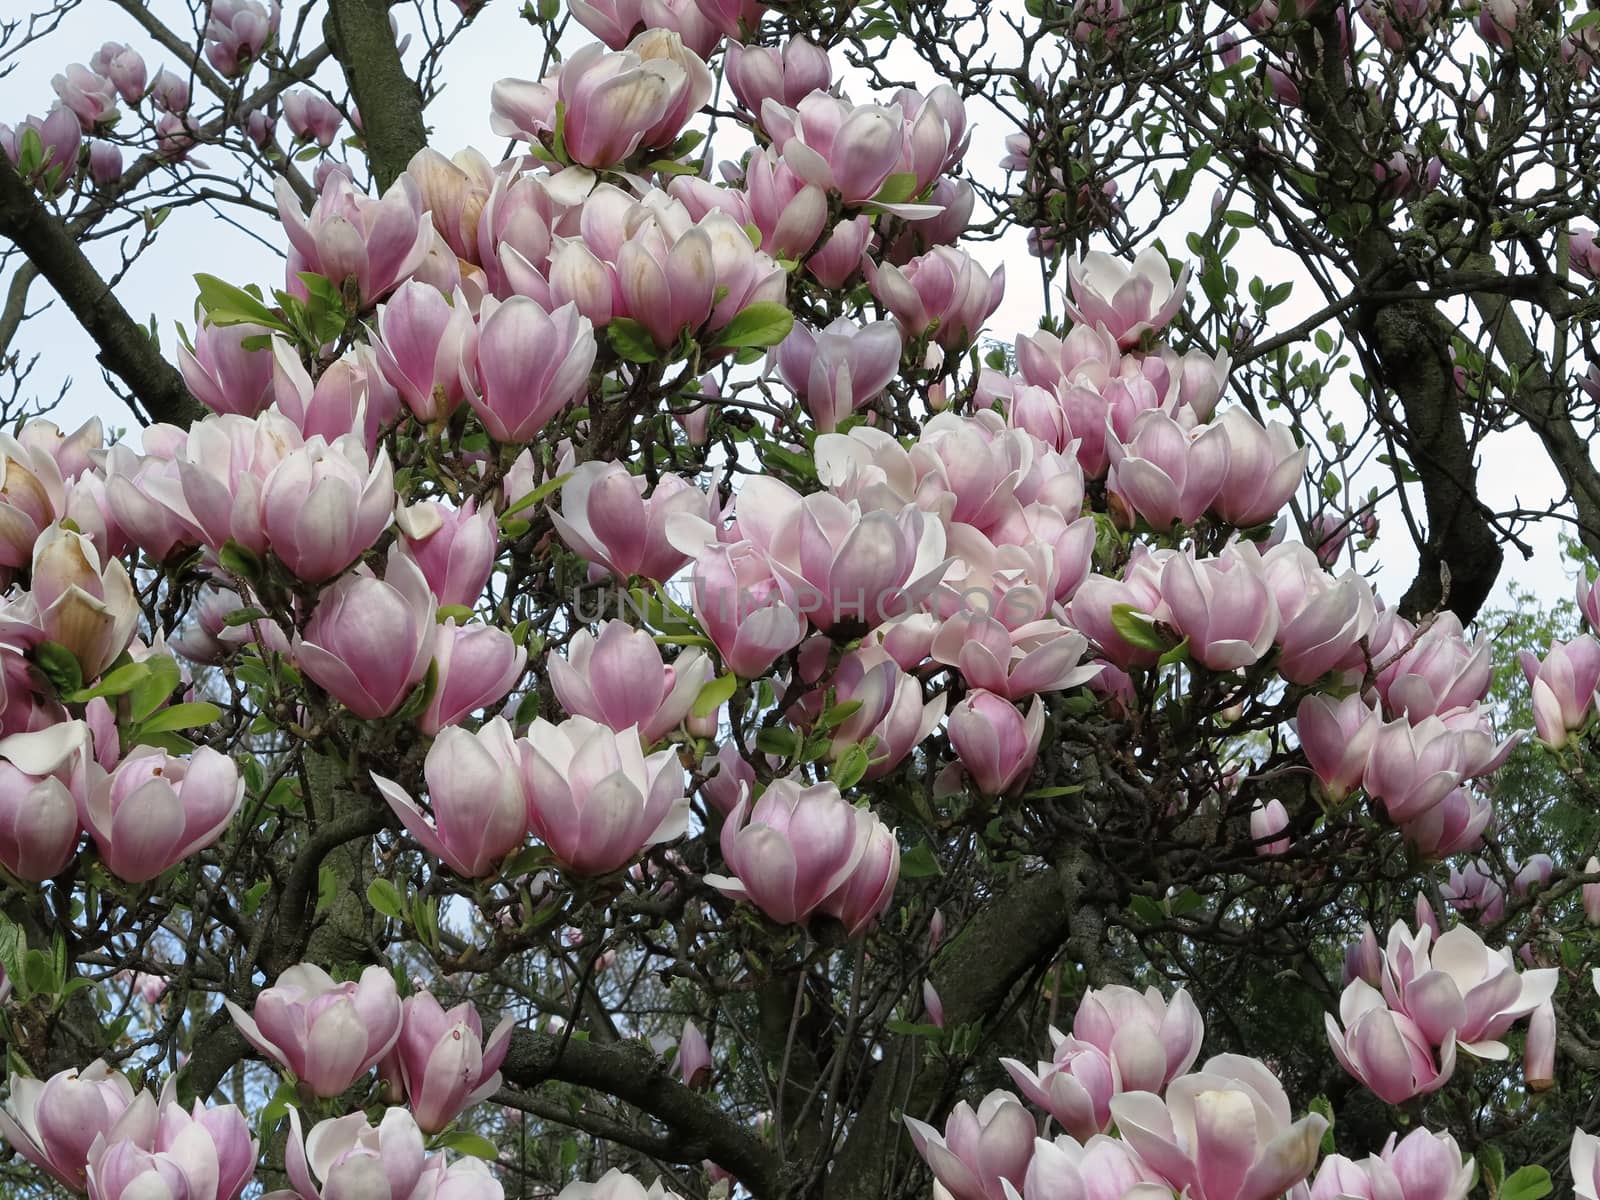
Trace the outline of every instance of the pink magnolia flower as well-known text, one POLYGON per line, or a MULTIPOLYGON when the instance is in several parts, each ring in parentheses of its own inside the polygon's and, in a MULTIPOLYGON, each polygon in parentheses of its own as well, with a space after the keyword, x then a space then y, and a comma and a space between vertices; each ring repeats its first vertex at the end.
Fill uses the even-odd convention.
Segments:
POLYGON ((418 420, 430 423, 449 416, 465 397, 469 367, 475 362, 479 333, 464 295, 458 291, 453 302, 437 288, 414 279, 401 284, 388 301, 379 308, 377 320, 378 336, 372 344, 382 373, 418 420))
POLYGON ((1007 1185, 1014 1189, 1022 1183, 1034 1151, 1035 1123, 1028 1111, 1012 1094, 997 1090, 986 1095, 975 1112, 965 1100, 957 1103, 950 1113, 943 1133, 908 1115, 904 1119, 915 1147, 937 1179, 954 1200, 1006 1200, 1007 1185))
POLYGON ((755 678, 769 669, 778 657, 799 645, 807 630, 807 621, 794 587, 759 547, 747 541, 704 546, 696 559, 693 574, 695 617, 715 646, 725 667, 740 677, 755 678))
POLYGON ((615 51, 624 48, 643 24, 643 0, 569 0, 569 7, 573 17, 598 39, 615 51))
POLYGON ((1082 665, 1088 640, 1052 618, 1028 623, 1010 630, 1000 621, 976 611, 959 612, 942 622, 931 649, 932 659, 958 668, 969 687, 985 690, 1015 701, 1034 694, 1062 691, 1085 684, 1100 673, 1100 665, 1082 665))
POLYGON ((1171 615, 1171 624, 1188 640, 1192 658, 1215 671, 1227 671, 1251 665, 1265 657, 1279 631, 1280 615, 1260 557, 1252 542, 1232 543, 1223 554, 1211 559, 1196 560, 1188 552, 1172 555, 1161 574, 1161 591, 1171 615))
POLYGON ((242 343, 248 339, 264 339, 272 333, 267 328, 247 322, 219 327, 206 321, 196 329, 193 352, 185 344, 178 347, 179 366, 190 391, 206 406, 219 413, 236 413, 250 418, 258 415, 273 399, 273 355, 264 348, 245 348, 242 343))
POLYGON ((65 72, 52 77, 52 87, 59 99, 60 104, 77 118, 82 132, 93 133, 98 128, 115 125, 119 115, 117 108, 117 93, 112 81, 77 63, 67 67, 65 72))
POLYGON ((1024 717, 1010 701, 981 689, 973 689, 954 707, 947 720, 950 740, 962 764, 980 791, 986 795, 997 796, 1004 794, 1031 776, 1043 736, 1045 713, 1041 700, 1036 697, 1024 717))
POLYGON ((421 572, 405 554, 391 549, 384 580, 362 571, 344 577, 323 592, 302 636, 297 634, 293 646, 294 659, 305 674, 359 717, 372 721, 395 712, 427 672, 435 643, 436 603, 421 572))
POLYGON ((1349 983, 1341 996, 1339 1020, 1325 1013, 1328 1039, 1336 1057, 1347 1072, 1387 1103, 1399 1104, 1419 1095, 1429 1094, 1444 1086, 1454 1072, 1456 1049, 1455 1030, 1447 1030, 1435 1044, 1407 1014, 1391 1010, 1380 991, 1365 981, 1357 978, 1349 983))
POLYGON ((314 141, 325 149, 331 146, 337 136, 343 118, 337 108, 324 96, 307 88, 299 88, 284 93, 281 103, 285 120, 297 141, 314 141))
POLYGON ((1305 475, 1308 449, 1295 443, 1293 433, 1285 423, 1274 421, 1264 427, 1243 408, 1229 407, 1215 421, 1226 433, 1229 446, 1228 468, 1213 507, 1219 517, 1242 529, 1274 521, 1305 475))
POLYGON ((546 661, 550 682, 561 705, 573 716, 585 716, 618 732, 635 726, 646 744, 657 742, 687 718, 702 688, 712 677, 712 662, 701 649, 687 649, 670 665, 663 662, 658 645, 646 630, 632 628, 622 620, 606 621, 597 639, 586 628, 573 635, 566 660, 552 654, 546 661))
POLYGON ((1020 1190, 1022 1200, 1051 1200, 1058 1197, 1069 1197, 1073 1200, 1163 1200, 1163 1185, 1144 1165, 1125 1141, 1102 1135, 1092 1136, 1082 1143, 1064 1133, 1052 1141, 1038 1138, 1020 1190))
POLYGON ((199 1102, 187 1113, 164 1091, 159 1110, 142 1108, 142 1122, 124 1122, 92 1143, 88 1155, 88 1192, 91 1200, 133 1200, 148 1196, 182 1195, 214 1197, 218 1200, 234 1200, 253 1176, 259 1148, 242 1114, 232 1104, 206 1110, 199 1102))
POLYGON ((549 313, 528 297, 515 296, 503 303, 487 297, 482 303, 476 350, 476 379, 467 379, 467 398, 493 441, 515 444, 531 441, 559 412, 585 394, 597 348, 591 324, 570 302, 549 313))
POLYGON ((1365 667, 1360 643, 1372 630, 1376 620, 1375 601, 1370 584, 1353 569, 1336 579, 1327 574, 1315 553, 1299 542, 1285 542, 1271 548, 1263 557, 1264 570, 1279 612, 1280 623, 1276 638, 1280 652, 1277 665, 1279 673, 1292 682, 1310 685, 1332 670, 1347 671, 1365 667))
POLYGON ((469 1001, 446 1011, 426 989, 407 997, 403 1002, 400 1033, 386 1059, 379 1064, 382 1075, 400 1078, 416 1125, 425 1133, 439 1133, 460 1114, 497 1090, 500 1084, 499 1067, 508 1050, 516 1021, 506 1016, 485 1040, 480 1016, 469 1001))
POLYGON ((384 448, 369 456, 359 436, 351 433, 329 442, 317 435, 286 454, 263 480, 260 517, 268 548, 298 578, 310 583, 323 583, 342 572, 371 547, 390 524, 394 503, 393 469, 384 448))
MULTIPOLYGON (((412 1200, 424 1178, 426 1159, 423 1135, 411 1113, 403 1108, 388 1108, 377 1127, 370 1125, 362 1111, 318 1122, 307 1136, 303 1135, 298 1108, 289 1107, 290 1130, 285 1152, 285 1170, 293 1195, 303 1200, 334 1200, 358 1196, 366 1200, 412 1200)), ((395 1021, 398 1029, 399 1005, 397 1000, 395 1021)))
POLYGON ((685 1021, 678 1047, 676 1061, 677 1070, 685 1085, 691 1088, 702 1089, 709 1085, 713 1068, 709 1047, 704 1036, 691 1019, 685 1021))
POLYGON ((120 560, 110 558, 102 568, 100 555, 88 537, 56 523, 43 531, 34 545, 27 608, 45 639, 64 647, 76 658, 85 681, 96 679, 127 647, 137 628, 140 612, 130 577, 120 560))
POLYGON ((432 736, 462 720, 471 713, 492 706, 504 699, 522 675, 527 661, 527 651, 506 630, 475 622, 458 625, 454 617, 447 618, 437 629, 432 649, 437 685, 417 723, 422 732, 432 736))
POLYGON ((1055 1047, 1051 1061, 1038 1063, 1036 1072, 1017 1060, 1003 1057, 1000 1062, 1027 1099, 1049 1113, 1070 1137, 1085 1141, 1107 1130, 1111 1124, 1110 1099, 1120 1089, 1117 1074, 1111 1059, 1098 1047, 1052 1030, 1055 1047))
POLYGON ((878 266, 867 258, 864 266, 873 294, 890 310, 910 338, 928 335, 945 349, 963 349, 975 340, 984 322, 998 308, 1006 287, 1003 265, 991 275, 967 253, 952 246, 937 246, 901 267, 888 264, 878 266))
POLYGON ((412 180, 403 174, 378 201, 358 194, 347 175, 338 172, 329 177, 310 213, 302 215, 297 198, 285 179, 276 185, 277 207, 291 246, 287 271, 289 291, 303 293, 298 271, 316 271, 339 288, 352 287, 362 309, 371 307, 421 266, 434 238, 432 225, 424 221, 420 193, 412 180))
POLYGON ((435 501, 424 501, 401 508, 396 515, 396 523, 408 553, 420 569, 441 606, 473 607, 480 599, 492 573, 498 547, 497 523, 492 507, 478 508, 477 499, 469 497, 460 508, 451 508, 435 501))
POLYGON ((1600 1200, 1600 1138, 1575 1128, 1569 1158, 1570 1172, 1574 1181, 1575 1195, 1581 1200, 1600 1200))
POLYGON ((898 326, 885 320, 858 327, 846 318, 839 318, 817 333, 798 321, 774 355, 779 376, 805 405, 820 432, 832 432, 843 419, 878 397, 899 372, 901 337, 898 326))
POLYGON ((1369 795, 1383 803, 1390 819, 1398 823, 1410 822, 1441 802, 1465 777, 1462 742, 1436 717, 1429 717, 1413 726, 1403 719, 1380 724, 1374 735, 1362 783, 1369 795))
POLYGON ((759 120, 787 165, 805 181, 841 197, 847 206, 873 199, 901 161, 903 117, 899 110, 872 104, 855 105, 825 92, 815 91, 802 98, 793 110, 768 97, 759 109, 759 120))
POLYGON ((130 106, 136 106, 143 98, 147 80, 146 64, 139 53, 122 43, 106 42, 91 57, 89 65, 92 71, 109 79, 116 88, 123 101, 130 106))
POLYGON ((1382 723, 1380 716, 1355 693, 1337 701, 1328 695, 1312 694, 1302 700, 1297 711, 1296 727, 1302 750, 1311 769, 1333 801, 1340 801, 1362 783, 1375 738, 1382 723))
POLYGON ((892 901, 900 870, 900 850, 893 831, 872 814, 865 848, 861 857, 843 883, 821 902, 820 910, 840 920, 848 937, 855 937, 873 926, 892 901))
POLYGON ((82 1069, 67 1069, 42 1082, 21 1074, 10 1078, 10 1096, 0 1112, 0 1134, 17 1153, 71 1191, 83 1192, 87 1186, 89 1153, 97 1141, 117 1141, 126 1137, 153 1138, 158 1118, 156 1103, 147 1091, 136 1094, 124 1074, 114 1071, 101 1059, 82 1069))
POLYGON ((1274 798, 1266 803, 1256 802, 1250 817, 1250 834, 1257 854, 1264 856, 1280 856, 1288 852, 1292 844, 1291 839, 1287 836, 1290 828, 1290 818, 1281 800, 1274 798))
POLYGON ((429 749, 423 766, 433 813, 431 822, 405 790, 392 780, 373 775, 375 785, 419 845, 464 878, 482 878, 493 873, 503 858, 522 845, 528 828, 528 802, 523 778, 524 752, 514 740, 509 723, 497 716, 475 734, 454 726, 443 729, 429 749))
POLYGON ((1398 656, 1374 653, 1374 663, 1380 668, 1375 688, 1393 715, 1404 714, 1413 724, 1430 715, 1443 716, 1453 710, 1474 704, 1486 696, 1492 678, 1487 633, 1469 642, 1458 617, 1448 610, 1437 615, 1427 627, 1413 638, 1410 625, 1397 616, 1380 621, 1373 634, 1374 645, 1406 647, 1398 656))
POLYGON ((602 875, 620 869, 647 847, 673 840, 685 832, 689 810, 682 771, 673 748, 644 756, 637 729, 630 728, 617 732, 580 715, 557 726, 538 718, 528 733, 523 765, 530 826, 564 867, 579 875, 602 875))
POLYGON ((365 967, 358 981, 337 982, 320 967, 303 962, 284 971, 273 985, 259 992, 250 1015, 231 1000, 224 1004, 244 1038, 263 1054, 289 1071, 319 1097, 339 1096, 391 1050, 400 1032, 402 1008, 391 973, 377 965, 365 967))
POLYGON ((1107 439, 1106 446, 1110 467, 1106 489, 1155 529, 1166 533, 1175 522, 1190 526, 1210 507, 1223 481, 1228 465, 1228 442, 1225 430, 1214 424, 1187 430, 1163 410, 1147 410, 1134 419, 1130 440, 1107 439))
POLYGON ((1488 798, 1465 787, 1458 787, 1447 793, 1441 802, 1400 826, 1401 833, 1424 858, 1438 859, 1475 850, 1482 844, 1482 835, 1494 818, 1493 806, 1488 798))
POLYGON ((1534 720, 1539 740, 1553 747, 1563 746, 1585 725, 1594 708, 1600 685, 1600 643, 1590 635, 1581 635, 1568 642, 1553 642, 1546 657, 1540 661, 1529 650, 1519 653, 1519 660, 1532 692, 1534 720))
POLYGON ((1378 1197, 1395 1200, 1465 1200, 1474 1178, 1473 1159, 1463 1159, 1459 1148, 1452 1137, 1418 1128, 1396 1144, 1398 1135, 1391 1134, 1381 1153, 1372 1155, 1360 1163, 1340 1155, 1327 1156, 1312 1185, 1309 1200, 1374 1200, 1378 1197))
POLYGON ((79 799, 79 819, 95 842, 105 866, 112 874, 129 883, 142 883, 219 840, 242 802, 245 786, 234 760, 207 747, 196 749, 188 760, 174 758, 161 749, 138 745, 112 772, 99 780, 79 799))
POLYGON ((270 0, 270 7, 257 0, 212 0, 204 32, 206 57, 219 73, 230 78, 244 73, 277 34, 281 14, 278 0, 270 0))
POLYGON ((1552 996, 1560 973, 1555 968, 1516 972, 1510 950, 1491 951, 1469 927, 1457 925, 1434 939, 1428 929, 1412 934, 1399 922, 1391 929, 1385 955, 1383 993, 1389 1007, 1409 1015, 1431 1044, 1442 1044, 1447 1034, 1454 1034, 1461 1048, 1481 1058, 1500 1060, 1509 1056, 1508 1048, 1499 1040, 1510 1027, 1552 996))
POLYGON ((1147 1091, 1133 1091, 1112 1098, 1112 1113, 1120 1133, 1156 1175, 1177 1190, 1185 1190, 1192 1200, 1266 1200, 1301 1184, 1315 1165, 1327 1120, 1315 1112, 1295 1122, 1281 1084, 1259 1061, 1234 1055, 1220 1055, 1209 1060, 1199 1072, 1173 1080, 1163 1098, 1147 1091))
POLYGON ((1074 320, 1091 327, 1100 326, 1125 350, 1136 346, 1147 331, 1157 332, 1166 327, 1182 308, 1189 272, 1187 264, 1175 282, 1164 254, 1152 247, 1138 254, 1131 266, 1112 256, 1094 250, 1067 264, 1068 285, 1073 299, 1067 310, 1074 320))
POLYGON ((760 116, 765 101, 770 98, 780 105, 794 110, 811 92, 826 91, 832 81, 831 69, 827 53, 802 36, 793 36, 782 47, 746 46, 734 41, 727 46, 724 57, 725 77, 735 97, 748 112, 760 116))
POLYGON ((668 541, 667 526, 673 514, 686 513, 714 522, 717 514, 716 499, 673 474, 662 475, 648 497, 644 494, 649 483, 643 475, 632 475, 622 463, 591 461, 577 467, 562 487, 560 509, 551 513, 552 524, 569 548, 623 582, 637 576, 664 582, 672 577, 691 557, 668 541))
MULTIPOLYGON (((0 433, 0 567, 17 568, 31 563, 35 545, 44 531, 63 515, 67 505, 67 495, 61 467, 55 458, 43 448, 0 433)), ((26 435, 34 422, 22 431, 26 435)))
POLYGON ((1168 1002, 1154 986, 1141 993, 1125 986, 1113 985, 1086 991, 1075 1016, 1072 1033, 1078 1041, 1096 1047, 1115 1064, 1120 1090, 1163 1091, 1171 1081, 1188 1070, 1198 1055, 1204 1031, 1199 1011, 1185 989, 1179 988, 1168 1002))
POLYGON ((60 873, 71 860, 79 837, 78 803, 73 790, 85 788, 85 771, 90 749, 88 727, 81 721, 62 721, 32 732, 15 733, 0 739, 0 862, 16 877, 39 883, 60 873))
POLYGON ((745 794, 723 825, 720 844, 724 862, 735 877, 708 875, 705 882, 736 899, 748 900, 779 924, 802 924, 848 881, 866 855, 877 819, 845 801, 831 782, 808 786, 793 778, 773 781, 753 804, 745 794))

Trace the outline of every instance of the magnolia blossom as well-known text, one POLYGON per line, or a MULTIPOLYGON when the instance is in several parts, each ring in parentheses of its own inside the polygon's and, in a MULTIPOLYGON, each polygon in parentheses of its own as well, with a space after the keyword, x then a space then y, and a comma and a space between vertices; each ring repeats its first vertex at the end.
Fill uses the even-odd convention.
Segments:
POLYGON ((1033 1118, 1015 1097, 998 1089, 986 1095, 975 1112, 966 1101, 958 1102, 951 1111, 943 1133, 908 1115, 904 1119, 916 1149, 927 1163, 938 1181, 954 1200, 1006 1200, 1006 1184, 1014 1188, 1022 1183, 1034 1150, 1035 1127, 1033 1118))
MULTIPOLYGON (((1198 1055, 1203 1037, 1203 1025, 1200 1013, 1185 989, 1179 988, 1168 1001, 1154 986, 1141 993, 1125 986, 1113 985, 1087 991, 1078 1008, 1071 1036, 1104 1052, 1116 1066, 1120 1090, 1162 1091, 1175 1078, 1188 1070, 1198 1055)), ((1051 1034, 1060 1049, 1060 1035, 1051 1034)))
POLYGON ((527 791, 529 824, 563 866, 580 875, 602 875, 622 868, 645 848, 680 837, 686 829, 689 807, 681 768, 671 748, 645 757, 638 730, 631 726, 616 732, 584 716, 575 716, 558 726, 538 718, 529 731, 523 769, 527 791))
POLYGON ((1186 264, 1175 282, 1164 254, 1153 248, 1141 252, 1130 266, 1118 257, 1095 251, 1069 261, 1066 274, 1073 303, 1067 309, 1072 318, 1087 325, 1103 327, 1123 350, 1136 346, 1147 331, 1161 331, 1181 310, 1190 269, 1186 264))
POLYGON ((1111 1100, 1112 1114, 1121 1135, 1160 1179, 1196 1200, 1267 1200, 1303 1182, 1315 1165, 1327 1120, 1315 1112, 1294 1122, 1287 1097, 1277 1079, 1257 1060, 1224 1054, 1209 1060, 1199 1072, 1172 1081, 1164 1098, 1147 1091, 1130 1091, 1111 1100))
POLYGON ((402 1008, 392 975, 377 965, 365 967, 358 981, 338 983, 319 966, 303 962, 284 971, 273 986, 260 992, 250 1014, 230 1000, 224 1004, 245 1039, 263 1054, 294 1074, 318 1096, 331 1097, 341 1094, 390 1051, 400 1033, 402 1008))

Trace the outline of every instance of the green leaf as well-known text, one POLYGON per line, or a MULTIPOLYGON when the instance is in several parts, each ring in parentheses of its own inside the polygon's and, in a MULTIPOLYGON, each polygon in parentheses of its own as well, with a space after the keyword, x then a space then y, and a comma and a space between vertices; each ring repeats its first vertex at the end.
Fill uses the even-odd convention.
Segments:
POLYGON ((573 473, 569 472, 552 478, 529 492, 507 508, 503 516, 508 517, 538 503, 561 487, 571 478, 573 473))
POLYGON ((1150 897, 1142 895, 1136 895, 1129 901, 1129 909, 1143 923, 1153 925, 1163 922, 1166 915, 1159 904, 1150 897))
POLYGON ((908 201, 917 194, 918 188, 915 174, 910 172, 901 172, 889 175, 877 194, 872 197, 873 203, 886 204, 898 204, 908 201))
POLYGON ((175 660, 167 655, 149 657, 141 664, 147 668, 147 673, 129 692, 129 719, 136 724, 145 721, 170 698, 181 681, 181 671, 175 660))
POLYGON ((219 551, 218 559, 223 568, 236 576, 251 581, 259 579, 262 569, 261 561, 255 554, 230 538, 219 551))
POLYGON ((149 734, 170 732, 208 725, 220 719, 223 710, 211 702, 189 702, 175 705, 157 712, 137 730, 135 737, 142 737, 149 734))
POLYGON ((918 1037, 939 1038, 943 1037, 943 1031, 931 1023, 917 1023, 900 1020, 892 1019, 884 1023, 889 1032, 904 1036, 918 1037))
POLYGON ((220 326, 253 323, 292 333, 292 328, 285 320, 248 292, 209 274, 201 273, 194 276, 199 289, 201 305, 206 311, 211 324, 220 326))
POLYGON ((53 994, 55 990, 53 972, 50 960, 43 952, 37 949, 30 949, 24 959, 23 977, 30 992, 46 995, 53 994))
POLYGON ((1163 653, 1158 660, 1158 668, 1185 662, 1189 660, 1190 642, 1186 637, 1182 642, 1163 653))
POLYGON ((367 888, 367 899, 375 911, 396 920, 402 920, 404 911, 404 899, 398 888, 388 879, 380 877, 374 879, 367 888))
POLYGON ((1321 1142, 1321 1150, 1324 1155, 1335 1153, 1336 1145, 1333 1134, 1335 1116, 1332 1104, 1327 1097, 1319 1095, 1311 1100, 1308 1106, 1309 1111, 1323 1116, 1327 1123, 1321 1142))
POLYGON ((58 643, 46 641, 39 644, 34 651, 34 660, 40 669, 61 694, 67 695, 82 691, 83 685, 81 666, 72 652, 58 643))
POLYGON ((850 788, 860 781, 870 765, 870 761, 867 749, 858 742, 847 747, 837 760, 830 773, 831 780, 841 791, 850 788))
POLYGON ((0 912, 0 965, 20 991, 25 990, 25 974, 24 965, 28 952, 25 931, 9 918, 0 912))
POLYGON ((901 877, 911 879, 931 877, 942 873, 942 869, 927 843, 923 841, 909 851, 901 853, 901 877))
POLYGON ((437 690, 439 679, 438 659, 431 661, 424 679, 413 691, 406 701, 395 714, 395 720, 410 721, 421 715, 427 707, 437 690))
POLYGON ((658 362, 663 355, 645 326, 637 320, 619 317, 611 320, 606 326, 607 337, 614 352, 625 361, 640 363, 658 362))
POLYGON ((849 700, 826 709, 819 717, 815 726, 816 732, 824 732, 834 729, 855 714, 862 706, 862 700, 849 700))
POLYGON ((1163 652, 1169 649, 1154 628, 1148 615, 1127 604, 1114 604, 1111 613, 1112 625, 1117 634, 1131 645, 1144 650, 1163 652))
POLYGON ((775 301, 759 301, 746 307, 733 317, 725 328, 711 337, 712 344, 722 347, 763 347, 776 345, 787 337, 794 324, 793 315, 787 307, 775 301))
POLYGON ((452 1150, 460 1154, 492 1161, 497 1159, 498 1151, 494 1143, 481 1135, 469 1131, 459 1130, 440 1134, 435 1143, 438 1148, 452 1150))
POLYGON ((738 680, 736 676, 730 673, 713 679, 704 685, 696 697, 691 710, 693 717, 700 719, 707 718, 717 711, 737 690, 738 680))
POLYGON ((799 741, 797 734, 792 730, 774 727, 759 730, 756 736, 756 747, 760 752, 790 758, 796 751, 799 741))
POLYGON ((127 663, 104 675, 99 683, 92 687, 74 693, 64 698, 73 703, 85 703, 95 698, 119 696, 129 692, 147 676, 151 668, 147 660, 127 663))
POLYGON ((1554 1189, 1548 1170, 1541 1166, 1530 1165, 1521 1168, 1506 1178, 1500 1190, 1500 1200, 1539 1200, 1554 1189))
POLYGON ((1490 1197, 1497 1197, 1505 1174, 1504 1159, 1501 1151, 1491 1143, 1481 1143, 1475 1150, 1475 1164, 1478 1177, 1483 1181, 1485 1189, 1490 1197))

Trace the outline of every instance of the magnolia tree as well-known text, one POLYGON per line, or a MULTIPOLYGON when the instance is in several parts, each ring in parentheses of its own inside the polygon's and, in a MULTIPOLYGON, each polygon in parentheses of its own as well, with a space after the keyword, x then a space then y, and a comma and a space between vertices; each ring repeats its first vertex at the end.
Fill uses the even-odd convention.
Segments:
MULTIPOLYGON (((1600 881, 1589 779, 1600 641, 1544 622, 1470 629, 1510 547, 1525 549, 1541 514, 1600 547, 1600 478, 1590 457, 1600 247, 1574 217, 1596 209, 1596 15, 1495 0, 1469 11, 1398 0, 1308 6, 1031 0, 1027 7, 580 0, 523 10, 530 75, 492 85, 481 149, 428 146, 426 113, 478 8, 208 0, 181 26, 136 0, 99 0, 142 32, 56 74, 52 107, 0 130, 0 220, 8 294, 0 325, 15 433, 0 438, 0 946, 7 1195, 83 1192, 97 1200, 471 1200, 517 1196, 943 1197, 947 1200, 1447 1200, 1600 1194, 1592 1093, 1600 1073, 1600 881), (282 278, 197 277, 196 319, 178 345, 132 319, 116 286, 134 260, 161 256, 167 216, 200 205, 230 220, 271 222, 282 278), (81 323, 142 430, 109 443, 99 418, 69 433, 40 413, 32 321, 47 290, 81 323), (1497 509, 1477 488, 1477 456, 1519 430, 1562 482, 1549 511, 1497 509), (1023 228, 1042 268, 1041 323, 1006 346, 984 336, 1007 286, 987 238, 1023 228), (1248 276, 1279 246, 1317 299, 1288 319, 1289 282, 1248 276), (1380 504, 1419 565, 1398 597, 1374 590, 1411 553, 1376 525, 1380 504)), ((47 55, 76 0, 0 24, 0 60, 47 55)), ((1600 628, 1600 591, 1579 571, 1580 620, 1600 628)))

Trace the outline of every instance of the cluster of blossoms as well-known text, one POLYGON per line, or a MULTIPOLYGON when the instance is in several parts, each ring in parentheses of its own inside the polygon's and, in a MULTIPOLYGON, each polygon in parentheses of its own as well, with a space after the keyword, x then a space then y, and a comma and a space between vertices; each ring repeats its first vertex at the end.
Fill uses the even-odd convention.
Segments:
POLYGON ((1333 1153, 1316 1169, 1327 1120, 1314 1112, 1295 1121, 1288 1096, 1273 1072, 1258 1060, 1230 1053, 1214 1056, 1192 1071, 1205 1035, 1200 1016, 1182 988, 1168 1002, 1159 991, 1113 986, 1088 991, 1079 1005, 1070 1036, 1051 1030, 1054 1054, 1034 1071, 1011 1059, 1003 1063, 1026 1099, 1062 1129, 1054 1138, 1040 1136, 1037 1119, 1020 1097, 1002 1090, 989 1093, 975 1110, 963 1101, 954 1108, 942 1133, 913 1117, 905 1118, 916 1148, 952 1200, 1027 1200, 1064 1196, 1096 1200, 1168 1197, 1176 1193, 1202 1200, 1252 1200, 1308 1193, 1314 1199, 1390 1197, 1400 1200, 1463 1200, 1475 1175, 1451 1137, 1419 1128, 1361 1163, 1333 1153))
MULTIPOLYGON (((192 103, 189 71, 172 66, 159 66, 153 74, 141 53, 124 43, 107 42, 85 63, 72 63, 50 81, 57 98, 43 117, 29 116, 15 127, 0 124, 0 152, 45 194, 58 195, 80 179, 83 186, 105 187, 117 183, 124 171, 124 148, 150 149, 166 161, 182 161, 203 137, 192 103), (122 126, 123 106, 134 115, 138 128, 130 131, 122 126)), ((231 82, 241 82, 275 45, 281 21, 280 0, 211 0, 202 34, 205 59, 220 77, 231 82)), ((298 89, 281 97, 281 112, 297 139, 314 139, 327 147, 343 118, 327 98, 309 89, 298 89)), ((229 113, 238 130, 263 151, 274 146, 276 115, 263 109, 229 113)))
MULTIPOLYGON (((1510 1051, 1500 1039, 1517 1021, 1543 1008, 1548 1014, 1559 973, 1551 968, 1517 972, 1510 951, 1491 952, 1471 929, 1458 925, 1441 934, 1424 922, 1414 932, 1398 921, 1390 930, 1386 949, 1381 955, 1369 928, 1370 947, 1355 957, 1354 972, 1341 998, 1339 1019, 1326 1015, 1328 1039, 1341 1065, 1387 1103, 1396 1104, 1441 1088, 1453 1074, 1458 1048, 1479 1058, 1504 1059, 1510 1051)), ((1528 1037, 1529 1083, 1540 1082, 1536 1064, 1553 1055, 1554 1014, 1546 1020, 1534 1019, 1528 1037)))

